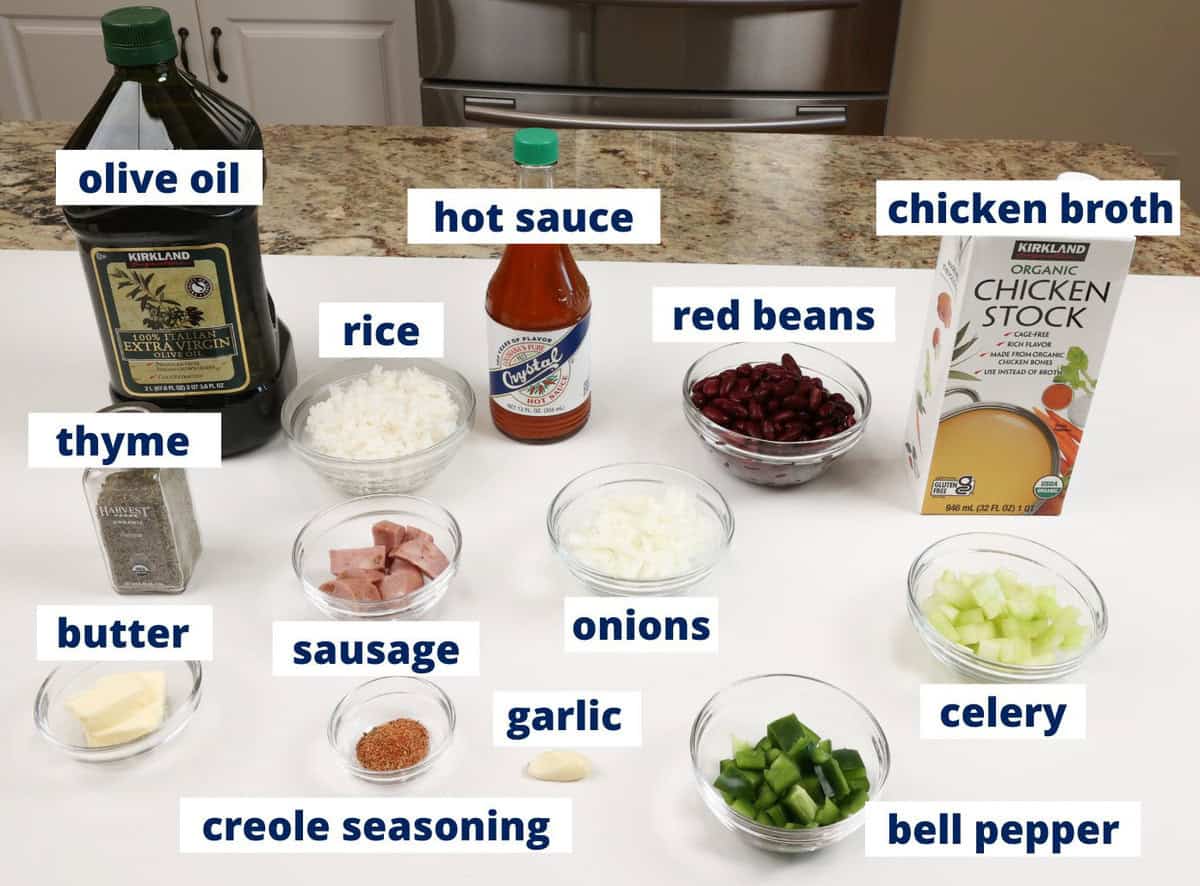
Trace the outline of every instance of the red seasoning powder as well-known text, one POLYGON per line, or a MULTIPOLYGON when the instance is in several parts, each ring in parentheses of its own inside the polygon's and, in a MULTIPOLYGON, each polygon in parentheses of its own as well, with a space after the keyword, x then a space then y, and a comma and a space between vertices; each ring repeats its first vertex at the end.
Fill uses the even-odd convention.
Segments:
POLYGON ((419 721, 407 718, 398 718, 375 727, 361 737, 356 747, 356 756, 361 766, 372 771, 392 771, 413 766, 425 758, 429 751, 429 732, 419 721))

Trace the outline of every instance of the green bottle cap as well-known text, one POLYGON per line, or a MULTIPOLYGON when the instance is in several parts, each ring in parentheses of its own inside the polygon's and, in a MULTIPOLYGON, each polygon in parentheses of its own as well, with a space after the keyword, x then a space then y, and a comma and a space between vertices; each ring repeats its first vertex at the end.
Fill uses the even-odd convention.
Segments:
POLYGON ((545 166, 558 163, 558 137, 554 130, 542 128, 525 128, 515 131, 513 157, 517 164, 528 166, 545 166))
POLYGON ((138 66, 158 64, 177 57, 177 46, 169 14, 161 8, 149 6, 132 6, 112 10, 101 17, 101 24, 106 58, 112 64, 122 66, 138 66))

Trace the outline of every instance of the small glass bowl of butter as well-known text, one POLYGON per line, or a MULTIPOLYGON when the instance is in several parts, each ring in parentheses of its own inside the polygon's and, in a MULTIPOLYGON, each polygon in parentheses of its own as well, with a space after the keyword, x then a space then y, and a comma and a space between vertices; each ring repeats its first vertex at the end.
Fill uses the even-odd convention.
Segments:
POLYGON ((37 728, 46 740, 73 758, 89 762, 105 762, 129 758, 160 746, 183 730, 200 703, 203 667, 196 661, 147 662, 117 661, 113 662, 68 662, 54 669, 41 684, 35 700, 34 715, 37 728))

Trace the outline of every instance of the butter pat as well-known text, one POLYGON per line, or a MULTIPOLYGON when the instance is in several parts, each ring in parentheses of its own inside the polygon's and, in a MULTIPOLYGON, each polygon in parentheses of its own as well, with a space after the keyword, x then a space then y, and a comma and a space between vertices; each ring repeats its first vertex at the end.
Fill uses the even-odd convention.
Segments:
POLYGON ((70 698, 65 703, 68 710, 80 719, 88 747, 106 747, 131 741, 155 730, 162 724, 165 714, 165 672, 155 671, 112 674, 99 678, 91 689, 70 698))

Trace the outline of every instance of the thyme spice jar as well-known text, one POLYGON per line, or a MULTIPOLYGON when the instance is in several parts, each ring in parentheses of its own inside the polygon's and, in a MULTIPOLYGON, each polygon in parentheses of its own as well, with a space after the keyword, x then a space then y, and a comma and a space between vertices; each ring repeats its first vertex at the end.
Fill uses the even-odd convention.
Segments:
MULTIPOLYGON (((84 472, 83 485, 111 585, 118 594, 178 593, 185 590, 201 550, 201 542, 185 470, 180 468, 91 468, 84 472)), ((102 412, 143 412, 158 411, 150 404, 125 404, 106 408, 102 412)))

